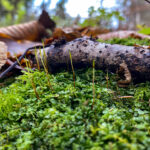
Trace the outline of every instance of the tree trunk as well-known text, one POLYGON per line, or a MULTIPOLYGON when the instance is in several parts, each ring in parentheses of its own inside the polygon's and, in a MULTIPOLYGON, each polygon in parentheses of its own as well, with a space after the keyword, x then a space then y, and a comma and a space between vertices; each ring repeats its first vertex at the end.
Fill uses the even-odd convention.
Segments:
MULTIPOLYGON (((80 38, 62 45, 52 46, 45 48, 45 52, 49 71, 50 70, 55 71, 60 68, 65 67, 67 67, 70 62, 70 58, 69 51, 70 51, 72 58, 73 66, 79 68, 83 67, 92 66, 93 59, 94 61, 95 59, 95 67, 98 69, 108 70, 115 73, 118 70, 121 63, 125 62, 131 74, 132 78, 136 78, 139 82, 140 81, 150 80, 150 51, 149 49, 145 49, 141 47, 126 46, 114 44, 114 45, 102 43, 100 43, 89 38, 80 38)), ((40 62, 41 59, 41 54, 39 52, 38 56, 40 62)), ((43 59, 45 59, 44 54, 43 52, 43 59)))

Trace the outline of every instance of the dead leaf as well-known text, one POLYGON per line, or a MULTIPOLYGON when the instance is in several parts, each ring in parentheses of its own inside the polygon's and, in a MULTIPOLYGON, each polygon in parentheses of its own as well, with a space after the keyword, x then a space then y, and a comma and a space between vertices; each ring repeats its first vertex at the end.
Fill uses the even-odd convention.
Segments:
POLYGON ((55 27, 55 22, 49 17, 47 12, 45 11, 43 11, 38 21, 33 21, 26 23, 4 27, 0 28, 0 32, 0 36, 3 37, 5 36, 1 36, 2 35, 4 35, 8 37, 6 38, 10 37, 15 40, 23 40, 38 41, 42 39, 44 37, 48 37, 48 33, 47 33, 46 29, 51 29, 53 31, 55 27))
POLYGON ((106 40, 114 38, 120 38, 121 39, 131 37, 141 39, 146 39, 144 38, 150 39, 150 36, 141 34, 135 31, 115 31, 113 32, 107 33, 98 35, 97 37, 100 39, 106 40))
POLYGON ((7 47, 5 43, 4 42, 0 42, 0 70, 2 66, 6 63, 7 57, 7 47))
POLYGON ((76 31, 68 33, 66 33, 60 28, 56 28, 54 32, 53 33, 52 37, 50 37, 50 38, 45 40, 45 44, 49 44, 53 42, 54 40, 59 39, 64 39, 68 42, 74 40, 74 39, 82 37, 80 33, 76 31))
POLYGON ((108 33, 110 31, 107 29, 103 29, 95 27, 85 27, 87 28, 83 28, 83 30, 80 29, 82 36, 88 36, 97 37, 97 35, 105 33, 108 33))
POLYGON ((8 48, 7 52, 8 56, 9 59, 13 59, 14 57, 16 60, 16 56, 18 57, 24 53, 24 52, 27 48, 42 44, 43 43, 38 42, 26 41, 16 41, 11 39, 5 38, 0 37, 0 41, 4 42, 7 46, 8 48))

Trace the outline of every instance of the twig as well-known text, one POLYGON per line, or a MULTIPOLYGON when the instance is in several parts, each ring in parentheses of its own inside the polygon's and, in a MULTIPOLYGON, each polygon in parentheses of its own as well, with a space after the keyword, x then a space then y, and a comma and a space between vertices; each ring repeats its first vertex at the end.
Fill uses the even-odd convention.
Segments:
POLYGON ((132 97, 134 96, 120 96, 117 98, 122 99, 134 98, 132 97))
MULTIPOLYGON (((26 70, 22 67, 18 65, 16 65, 15 68, 20 70, 24 70, 24 71, 26 70)), ((8 58, 6 63, 10 65, 12 65, 14 63, 9 59, 8 58)))
MULTIPOLYGON (((32 50, 38 48, 36 49, 43 48, 43 46, 39 45, 35 46, 34 46, 27 49, 26 50, 22 56, 20 56, 17 62, 16 60, 14 63, 3 72, 0 74, 0 78, 2 78, 9 72, 17 65, 18 65, 18 61, 20 62, 26 55, 28 51, 32 50)), ((49 44, 44 47, 46 47, 51 46, 49 44)))

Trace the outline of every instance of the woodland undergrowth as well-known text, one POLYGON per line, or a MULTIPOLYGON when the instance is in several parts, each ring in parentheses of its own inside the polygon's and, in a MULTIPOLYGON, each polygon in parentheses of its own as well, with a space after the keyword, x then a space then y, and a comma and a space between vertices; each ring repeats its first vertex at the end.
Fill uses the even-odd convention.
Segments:
MULTIPOLYGON (((23 72, 23 74, 16 78, 14 82, 0 89, 0 150, 10 149, 11 150, 15 149, 22 150, 38 149, 43 150, 51 149, 66 150, 82 150, 87 149, 91 150, 112 149, 129 149, 133 150, 140 149, 149 149, 150 141, 150 82, 136 84, 132 84, 126 88, 118 88, 117 83, 116 74, 106 73, 100 70, 95 70, 94 65, 93 68, 74 69, 74 73, 64 70, 54 74, 48 74, 44 71, 35 70, 28 69, 28 72, 23 72)), ((140 44, 141 45, 149 45, 149 40, 137 40, 128 38, 130 39, 115 39, 104 42, 110 43, 114 43, 128 45, 140 44)))

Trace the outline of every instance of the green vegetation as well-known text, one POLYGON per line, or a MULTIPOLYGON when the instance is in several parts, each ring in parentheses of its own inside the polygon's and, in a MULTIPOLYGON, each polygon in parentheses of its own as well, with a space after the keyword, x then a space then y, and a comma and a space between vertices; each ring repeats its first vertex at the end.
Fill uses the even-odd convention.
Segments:
POLYGON ((150 44, 150 40, 149 39, 145 39, 141 40, 142 39, 137 39, 129 37, 129 38, 120 39, 118 38, 114 38, 109 40, 103 41, 105 40, 98 39, 99 42, 104 42, 110 44, 118 44, 130 46, 139 45, 143 46, 141 45, 145 45, 149 46, 150 44))
POLYGON ((108 12, 107 9, 102 8, 98 8, 96 11, 94 8, 95 7, 91 7, 88 9, 88 13, 89 17, 87 19, 86 18, 82 24, 79 24, 83 27, 90 26, 94 27, 95 26, 100 26, 105 28, 109 28, 112 27, 112 23, 114 19, 119 21, 123 21, 124 19, 120 14, 118 11, 114 11, 108 12))
POLYGON ((0 20, 0 26, 4 26, 12 24, 17 24, 21 22, 24 22, 28 20, 34 19, 35 16, 29 12, 31 9, 31 5, 33 5, 33 0, 20 0, 22 1, 14 0, 7 0, 3 1, 0 1, 0 15, 1 13, 0 20))
POLYGON ((48 149, 67 150, 82 150, 86 149, 93 150, 111 149, 115 150, 120 149, 129 149, 133 150, 142 149, 149 149, 150 141, 150 108, 149 104, 150 94, 150 82, 143 83, 136 85, 131 85, 127 88, 120 88, 117 86, 115 74, 105 73, 103 71, 94 69, 94 61, 93 63, 93 68, 88 68, 77 70, 75 70, 75 88, 74 85, 74 81, 72 72, 62 71, 53 75, 47 74, 43 71, 32 71, 30 70, 17 78, 15 82, 6 87, 1 88, 0 93, 0 149, 5 150, 5 149, 14 150, 16 149, 21 150, 39 149, 44 150, 48 149), (122 96, 133 96, 133 98, 119 98, 122 96), (48 85, 50 81, 51 87, 48 85))
POLYGON ((137 28, 140 30, 138 32, 142 34, 149 35, 150 35, 150 27, 148 27, 144 25, 145 26, 140 25, 137 25, 137 28))

